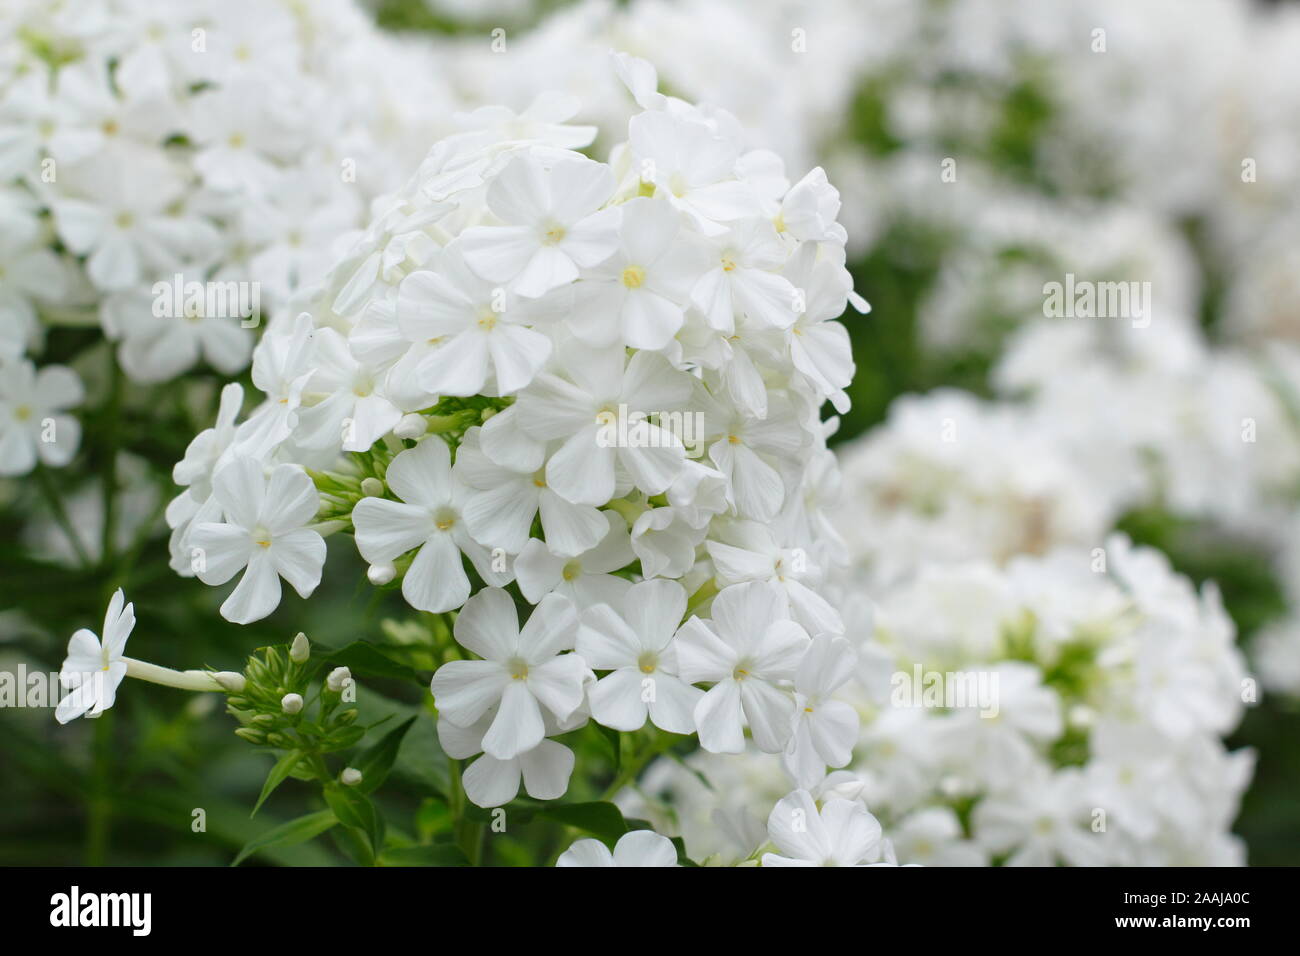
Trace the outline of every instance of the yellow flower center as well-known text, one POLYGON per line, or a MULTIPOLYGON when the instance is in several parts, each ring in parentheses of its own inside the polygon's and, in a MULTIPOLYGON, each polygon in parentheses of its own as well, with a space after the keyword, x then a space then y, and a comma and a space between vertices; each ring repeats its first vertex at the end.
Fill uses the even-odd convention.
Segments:
POLYGON ((638 266, 633 265, 628 267, 623 270, 621 278, 623 284, 629 289, 635 289, 641 287, 645 279, 645 270, 638 266))

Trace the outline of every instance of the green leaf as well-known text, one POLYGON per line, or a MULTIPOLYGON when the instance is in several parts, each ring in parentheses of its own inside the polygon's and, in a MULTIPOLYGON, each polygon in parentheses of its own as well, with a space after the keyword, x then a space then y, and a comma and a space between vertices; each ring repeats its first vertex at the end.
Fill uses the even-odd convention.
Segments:
POLYGON ((379 650, 375 645, 361 641, 356 641, 327 655, 326 662, 330 667, 347 666, 354 676, 395 679, 399 680, 418 681, 419 677, 413 669, 394 660, 379 650))
POLYGON ((609 802, 589 802, 585 803, 563 803, 539 806, 536 811, 538 816, 548 818, 585 831, 592 834, 608 844, 613 844, 628 831, 628 826, 617 806, 609 802))
POLYGON ((301 752, 294 750, 288 752, 278 760, 269 772, 258 799, 250 815, 255 816, 258 810, 269 796, 287 777, 291 775, 302 757, 301 752))
POLYGON ((358 770, 362 773, 362 779, 355 789, 364 794, 370 794, 381 785, 392 769, 405 736, 417 718, 412 716, 388 733, 374 745, 366 750, 353 765, 358 770))
POLYGON ((344 825, 363 832, 369 840, 373 854, 377 856, 383 847, 385 828, 384 823, 371 801, 363 794, 351 787, 329 786, 324 790, 324 795, 334 814, 344 825))
POLYGON ((385 851, 379 861, 379 865, 386 866, 415 867, 441 867, 470 866, 469 860, 458 846, 451 844, 434 844, 399 848, 391 848, 385 851))
POLYGON ((281 825, 250 841, 241 849, 230 866, 237 866, 249 857, 261 850, 276 846, 291 846, 308 841, 333 827, 339 822, 332 810, 323 810, 300 817, 281 825))

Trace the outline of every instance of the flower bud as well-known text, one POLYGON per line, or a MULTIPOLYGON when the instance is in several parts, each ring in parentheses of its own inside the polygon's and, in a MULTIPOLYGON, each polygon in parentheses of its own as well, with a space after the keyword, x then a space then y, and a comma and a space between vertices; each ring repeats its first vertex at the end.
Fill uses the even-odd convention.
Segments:
POLYGON ((410 413, 402 417, 393 429, 393 434, 397 437, 403 439, 415 439, 423 435, 427 430, 427 419, 417 413, 410 413))
POLYGON ((355 786, 362 781, 362 773, 358 770, 351 767, 346 767, 341 773, 339 778, 341 783, 346 786, 355 786))
POLYGON ((384 493, 384 483, 377 478, 373 477, 366 477, 361 482, 360 489, 363 496, 372 497, 381 497, 384 493))
POLYGON ((289 653, 291 661, 295 663, 302 663, 308 660, 310 653, 310 643, 304 632, 299 632, 295 637, 291 645, 289 653))
MULTIPOLYGON (((845 777, 836 781, 830 786, 825 788, 822 795, 824 800, 833 797, 837 797, 853 801, 858 801, 862 799, 866 788, 865 783, 862 779, 846 775, 845 777)), ((826 782, 830 783, 829 777, 826 782)))
POLYGON ((217 672, 212 675, 214 680, 228 693, 240 693, 245 689, 246 683, 246 679, 242 674, 235 672, 217 672))
POLYGON ((394 565, 390 564, 374 564, 369 567, 367 574, 368 579, 372 585, 379 586, 385 585, 392 581, 396 575, 396 569, 394 565))
POLYGON ((338 693, 342 691, 351 679, 350 669, 345 666, 341 666, 336 668, 329 673, 326 680, 326 685, 327 689, 333 692, 338 693))
POLYGON ((299 713, 303 708, 304 702, 302 696, 296 693, 289 693, 284 695, 281 701, 281 707, 286 714, 294 715, 299 713))
POLYGON ((266 740, 266 736, 264 732, 253 728, 245 727, 239 727, 234 732, 236 735, 249 742, 256 745, 262 745, 266 740))

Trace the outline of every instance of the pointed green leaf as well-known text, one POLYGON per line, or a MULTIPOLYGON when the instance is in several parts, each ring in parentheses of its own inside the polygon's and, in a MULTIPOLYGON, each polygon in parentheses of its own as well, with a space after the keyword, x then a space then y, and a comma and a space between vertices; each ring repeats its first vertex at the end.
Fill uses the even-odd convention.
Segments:
POLYGON ((379 860, 379 864, 385 866, 416 867, 445 867, 466 866, 470 864, 463 851, 453 844, 434 844, 429 845, 387 849, 379 860))
POLYGON ((629 830, 619 808, 610 802, 589 802, 585 803, 552 804, 539 806, 536 811, 537 815, 578 828, 592 834, 608 844, 613 844, 629 830))
POLYGON ((335 826, 339 822, 332 810, 322 810, 285 823, 248 842, 240 851, 230 866, 236 866, 260 850, 275 846, 291 846, 308 841, 335 826))
POLYGON ((366 750, 353 765, 358 770, 362 773, 362 779, 355 789, 365 794, 371 793, 381 785, 392 769, 405 736, 417 718, 412 716, 387 734, 374 745, 366 750))
POLYGON ((293 750, 282 756, 274 765, 269 772, 258 799, 250 815, 255 816, 258 810, 269 796, 287 777, 291 775, 302 757, 301 751, 293 750))

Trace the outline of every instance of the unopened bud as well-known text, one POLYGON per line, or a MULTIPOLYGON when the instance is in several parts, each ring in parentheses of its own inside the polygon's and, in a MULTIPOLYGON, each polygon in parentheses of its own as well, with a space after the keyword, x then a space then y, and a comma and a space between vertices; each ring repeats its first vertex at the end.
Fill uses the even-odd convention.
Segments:
POLYGON ((240 693, 245 689, 246 683, 246 679, 242 674, 235 672, 217 672, 212 675, 214 680, 228 693, 240 693))
POLYGON ((346 767, 340 774, 340 782, 346 786, 357 786, 362 780, 362 773, 357 769, 350 767, 346 767))
POLYGON ((331 671, 326 680, 326 685, 327 689, 333 692, 338 693, 342 691, 352 679, 349 668, 345 666, 340 666, 331 671))
POLYGON ((372 585, 381 586, 388 584, 396 577, 396 569, 394 565, 390 564, 374 564, 369 567, 367 573, 368 579, 372 585))
POLYGON ((299 713, 303 708, 304 702, 302 696, 296 693, 289 693, 284 695, 281 701, 282 710, 287 714, 293 715, 299 713))
POLYGON ((289 655, 291 660, 295 663, 302 663, 308 660, 310 653, 310 643, 304 632, 299 632, 295 637, 290 647, 289 655))
POLYGON ((427 431, 427 421, 424 416, 413 412, 402 417, 393 429, 393 434, 397 437, 403 439, 417 439, 427 431))
POLYGON ((823 798, 837 797, 853 801, 861 800, 866 787, 864 781, 859 778, 841 780, 823 790, 823 798))
POLYGON ((245 727, 240 727, 233 732, 242 739, 254 744, 259 745, 266 741, 266 736, 264 732, 253 728, 245 727))
POLYGON ((373 477, 367 477, 362 480, 360 487, 362 495, 370 497, 381 497, 384 493, 384 483, 377 478, 373 477))

